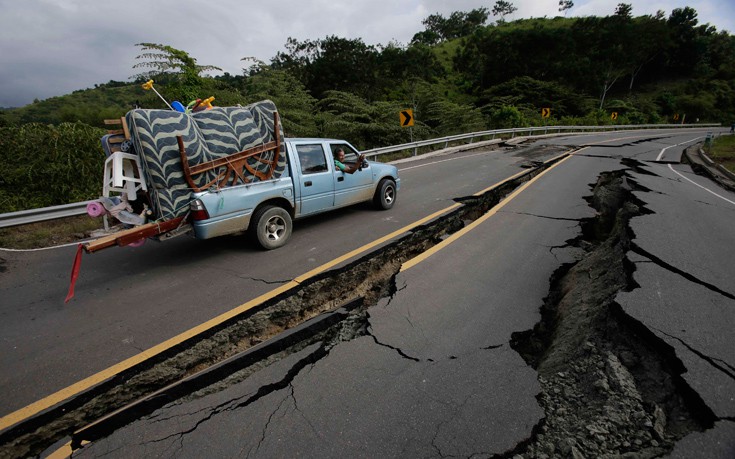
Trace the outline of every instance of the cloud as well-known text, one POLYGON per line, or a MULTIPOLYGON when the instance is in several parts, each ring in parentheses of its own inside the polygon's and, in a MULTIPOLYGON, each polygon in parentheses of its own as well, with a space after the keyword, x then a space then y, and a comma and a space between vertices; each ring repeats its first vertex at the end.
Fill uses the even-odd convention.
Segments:
MULTIPOLYGON (((125 81, 138 72, 132 68, 140 51, 134 44, 144 42, 164 44, 186 51, 202 65, 215 65, 232 74, 240 75, 244 66, 240 59, 252 56, 267 62, 284 48, 286 41, 290 36, 300 41, 333 35, 350 39, 360 38, 367 44, 408 43, 416 32, 423 30, 422 20, 431 14, 438 13, 447 16, 454 11, 467 11, 483 7, 492 9, 493 2, 474 0, 404 0, 289 0, 267 1, 217 0, 171 0, 110 2, 102 0, 0 0, 2 40, 0 44, 0 106, 22 106, 33 101, 69 93, 113 80, 125 81)), ((720 29, 734 30, 735 9, 727 0, 688 1, 699 13, 700 23, 712 23, 720 29)), ((509 19, 559 16, 557 0, 517 0, 512 2, 518 9, 509 19)), ((577 1, 568 15, 608 15, 613 13, 619 0, 577 1)), ((633 15, 654 14, 658 8, 670 13, 672 8, 685 6, 684 2, 645 1, 633 3, 633 15)))

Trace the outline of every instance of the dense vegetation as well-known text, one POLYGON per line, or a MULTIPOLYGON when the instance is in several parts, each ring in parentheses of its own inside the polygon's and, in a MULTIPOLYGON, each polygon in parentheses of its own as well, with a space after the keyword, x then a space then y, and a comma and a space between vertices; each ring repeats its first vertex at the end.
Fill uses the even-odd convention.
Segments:
MULTIPOLYGON (((631 4, 620 4, 613 15, 604 17, 523 19, 507 22, 504 16, 515 11, 511 2, 498 1, 491 14, 500 18, 488 25, 489 11, 484 8, 444 16, 431 14, 409 44, 368 45, 361 40, 329 36, 316 40, 288 39, 284 49, 267 63, 245 58, 244 75, 203 76, 217 67, 199 64, 184 51, 153 43, 140 43, 141 53, 135 68, 146 70, 127 83, 113 81, 67 95, 36 102, 25 107, 0 111, 0 148, 6 159, 0 163, 0 212, 92 199, 100 193, 103 157, 99 144, 103 119, 119 117, 132 107, 167 108, 154 92, 142 90, 140 84, 153 77, 157 90, 169 100, 189 101, 197 97, 215 96, 215 105, 245 104, 268 98, 279 106, 287 136, 345 137, 362 149, 428 138, 487 129, 547 124, 629 124, 678 122, 718 122, 729 125, 735 115, 735 37, 706 24, 699 26, 696 11, 688 7, 673 10, 671 14, 633 17, 631 4), (412 107, 417 125, 410 131, 398 126, 398 111, 412 107), (551 118, 541 118, 540 108, 551 107, 551 118), (614 111, 620 115, 614 122, 609 115, 614 111)), ((559 2, 565 11, 573 3, 567 0, 559 2)))

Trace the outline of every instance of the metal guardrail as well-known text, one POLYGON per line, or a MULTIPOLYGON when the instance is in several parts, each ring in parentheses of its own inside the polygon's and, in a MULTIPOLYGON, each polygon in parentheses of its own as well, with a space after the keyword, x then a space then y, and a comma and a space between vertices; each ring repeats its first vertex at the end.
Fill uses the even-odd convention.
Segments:
MULTIPOLYGON (((469 140, 470 145, 476 139, 490 138, 494 139, 499 136, 510 134, 511 138, 526 133, 530 136, 535 136, 566 133, 581 133, 603 131, 674 128, 695 128, 720 127, 721 124, 698 124, 692 125, 670 124, 595 126, 551 126, 516 128, 482 131, 414 142, 362 151, 368 158, 374 158, 384 154, 393 153, 408 150, 413 150, 413 154, 417 156, 419 148, 443 144, 446 149, 450 143, 469 140)), ((83 202, 0 214, 0 228, 9 227, 85 214, 87 204, 92 201, 83 202)))
POLYGON ((595 131, 606 131, 671 128, 694 128, 721 127, 720 123, 703 124, 690 125, 672 124, 626 125, 596 126, 546 126, 505 129, 482 131, 414 142, 362 151, 368 157, 376 157, 382 154, 392 153, 407 150, 413 150, 416 155, 419 148, 444 143, 444 149, 450 143, 469 139, 470 144, 476 139, 489 137, 493 139, 504 134, 511 134, 511 139, 520 134, 528 133, 529 136, 580 132, 580 134, 595 131))
POLYGON ((86 208, 87 204, 94 201, 86 201, 84 202, 26 210, 8 213, 0 214, 0 228, 10 227, 38 222, 80 215, 87 213, 86 208))

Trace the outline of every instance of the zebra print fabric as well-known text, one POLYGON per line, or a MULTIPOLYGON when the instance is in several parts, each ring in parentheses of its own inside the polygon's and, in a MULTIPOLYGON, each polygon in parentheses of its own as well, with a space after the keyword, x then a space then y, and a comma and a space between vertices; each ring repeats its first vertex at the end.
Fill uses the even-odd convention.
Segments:
MULTIPOLYGON (((157 219, 168 220, 187 213, 192 191, 185 179, 176 136, 182 136, 190 166, 224 157, 274 140, 274 115, 276 108, 272 101, 266 100, 242 107, 217 107, 193 114, 189 114, 168 110, 150 110, 138 109, 128 112, 126 117, 135 149, 142 163, 149 190, 150 204, 157 219)), ((216 178, 221 171, 217 169, 194 175, 193 180, 198 187, 203 186, 216 178)), ((272 178, 281 177, 286 171, 285 145, 282 144, 277 164, 272 178)), ((253 157, 248 159, 248 165, 255 170, 266 171, 269 165, 253 157)), ((260 154, 260 160, 272 160, 275 155, 273 151, 260 154)), ((243 174, 254 182, 260 180, 244 167, 243 174)), ((279 123, 279 135, 283 138, 283 128, 279 123)))

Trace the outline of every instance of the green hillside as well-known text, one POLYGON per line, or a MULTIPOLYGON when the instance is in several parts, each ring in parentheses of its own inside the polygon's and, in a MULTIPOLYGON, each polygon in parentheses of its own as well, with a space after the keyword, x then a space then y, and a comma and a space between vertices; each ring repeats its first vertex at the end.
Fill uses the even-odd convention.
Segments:
POLYGON ((201 66, 184 51, 152 43, 137 45, 150 52, 135 67, 148 71, 126 83, 112 81, 66 95, 35 102, 25 107, 0 111, 0 149, 13 157, 0 164, 0 213, 97 197, 103 159, 99 144, 103 119, 120 117, 133 107, 167 108, 157 96, 139 85, 152 77, 159 92, 168 100, 188 101, 215 96, 215 105, 226 106, 270 99, 279 107, 287 136, 345 137, 362 149, 480 130, 537 125, 628 124, 684 122, 717 122, 729 125, 735 121, 735 37, 706 24, 699 24, 696 11, 689 7, 674 9, 670 15, 632 16, 630 8, 619 8, 615 15, 602 17, 523 19, 490 23, 487 9, 428 16, 409 44, 366 45, 361 39, 347 39, 334 36, 302 41, 292 38, 268 63, 256 62, 244 75, 202 76, 211 66, 201 66), (64 182, 33 186, 46 167, 55 170, 66 180, 74 180, 82 171, 94 178, 72 194, 64 182), (410 131, 398 126, 398 112, 406 108, 413 109, 417 125, 410 131), (542 107, 551 108, 551 118, 541 118, 542 107), (611 112, 619 113, 613 122, 611 112))

